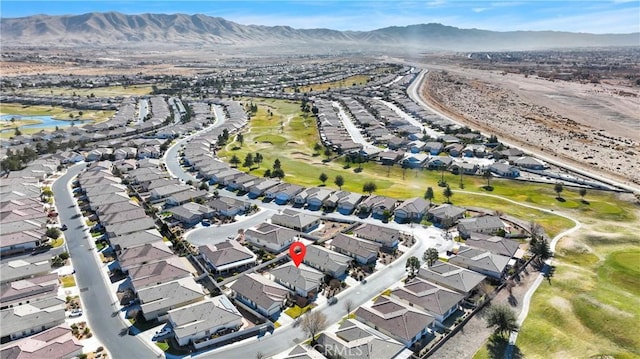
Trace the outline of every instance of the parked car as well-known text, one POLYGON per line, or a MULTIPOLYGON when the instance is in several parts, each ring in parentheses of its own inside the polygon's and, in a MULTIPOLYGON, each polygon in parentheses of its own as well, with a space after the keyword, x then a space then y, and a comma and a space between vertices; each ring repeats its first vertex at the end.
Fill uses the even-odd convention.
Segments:
POLYGON ((337 303, 338 299, 335 297, 331 297, 328 301, 329 306, 330 305, 333 305, 337 303))
POLYGON ((171 331, 172 331, 170 327, 165 327, 161 329, 162 330, 156 332, 154 336, 157 337, 161 337, 171 333, 171 331))
POLYGON ((67 230, 68 228, 66 224, 63 224, 60 229, 63 231, 67 230))
POLYGON ((204 227, 208 227, 212 224, 211 223, 209 219, 203 219, 201 222, 201 223, 204 227))
POLYGON ((70 314, 69 317, 77 317, 82 316, 83 312, 82 309, 73 309, 70 314))

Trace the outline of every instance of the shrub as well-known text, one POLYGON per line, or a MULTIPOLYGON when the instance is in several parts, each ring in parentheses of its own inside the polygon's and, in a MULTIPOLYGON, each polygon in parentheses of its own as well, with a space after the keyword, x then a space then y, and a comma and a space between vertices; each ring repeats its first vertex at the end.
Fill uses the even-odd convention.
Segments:
POLYGON ((69 253, 65 252, 64 252, 60 254, 59 257, 62 260, 66 260, 70 257, 69 253))
POLYGON ((219 282, 225 281, 224 280, 224 278, 220 276, 218 277, 217 277, 216 281, 219 282))

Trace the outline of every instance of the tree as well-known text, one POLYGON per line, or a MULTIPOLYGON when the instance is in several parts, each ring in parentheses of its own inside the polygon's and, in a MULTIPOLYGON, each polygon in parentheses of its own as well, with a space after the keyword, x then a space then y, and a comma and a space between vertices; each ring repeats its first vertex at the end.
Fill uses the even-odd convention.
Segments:
POLYGON ((274 163, 273 164, 273 169, 277 169, 281 168, 281 163, 279 159, 275 159, 274 163))
POLYGON ((486 316, 487 326, 488 328, 495 327, 495 331, 501 336, 509 335, 513 331, 518 331, 519 327, 518 327, 516 315, 514 311, 509 307, 505 305, 494 305, 487 310, 486 316))
POLYGON ((325 315, 320 311, 309 311, 304 314, 301 322, 302 328, 307 335, 311 337, 311 345, 313 346, 315 343, 315 338, 318 333, 326 327, 327 323, 327 319, 325 315))
POLYGON ((563 186, 562 183, 558 183, 560 182, 556 183, 554 187, 554 191, 557 193, 557 197, 556 198, 558 199, 563 198, 560 195, 563 190, 563 186))
POLYGON ((53 191, 48 187, 44 187, 42 191, 42 196, 46 197, 50 197, 53 196, 53 191))
POLYGON ((200 191, 201 190, 209 191, 209 186, 206 181, 202 181, 199 187, 200 191))
POLYGON ((237 167, 241 162, 241 161, 238 157, 238 156, 234 154, 231 158, 230 161, 231 164, 235 167, 237 167))
POLYGON ((249 171, 251 171, 251 167, 253 166, 254 162, 254 158, 252 154, 251 153, 247 153, 247 154, 244 161, 243 166, 249 168, 249 171))
POLYGON ((272 178, 273 177, 277 177, 277 178, 281 179, 285 177, 285 172, 280 168, 276 168, 278 169, 274 169, 271 173, 272 178))
POLYGON ((579 194, 581 197, 582 202, 585 203, 585 201, 584 197, 585 197, 587 193, 587 189, 586 188, 582 188, 579 190, 579 194))
POLYGON ((420 261, 417 257, 413 256, 407 259, 405 268, 409 271, 409 275, 412 277, 415 276, 416 272, 419 270, 420 266, 420 261))
POLYGON ((256 153, 254 156, 254 161, 259 167, 264 158, 263 157, 260 153, 256 153))
POLYGON ((58 229, 54 227, 49 227, 51 228, 47 228, 46 233, 45 231, 46 236, 53 239, 57 239, 60 235, 62 233, 58 229))
POLYGON ((347 313, 348 316, 352 310, 354 306, 354 302, 350 299, 348 299, 344 301, 344 307, 347 313))
POLYGON ((370 195, 377 190, 377 185, 373 182, 365 182, 363 186, 363 191, 369 193, 369 195, 370 195))
POLYGON ((540 224, 534 221, 529 222, 529 230, 531 238, 530 243, 530 247, 536 246, 535 245, 537 241, 540 237, 543 231, 543 230, 540 224))
POLYGON ((323 147, 320 143, 316 143, 313 148, 313 149, 315 153, 319 153, 322 149, 323 147))
POLYGON ((543 239, 536 241, 535 245, 530 247, 531 252, 538 257, 538 262, 541 263, 546 260, 553 256, 553 253, 550 248, 549 244, 547 240, 543 238, 543 239))
POLYGON ((22 133, 19 129, 19 127, 16 127, 14 133, 15 136, 19 136, 23 134, 22 133))
POLYGON ((238 133, 236 137, 236 141, 240 143, 240 147, 242 147, 244 139, 243 135, 242 133, 238 133))
POLYGON ((319 179, 323 184, 323 186, 328 178, 328 176, 323 172, 322 172, 319 177, 319 179))
POLYGON ((493 176, 491 170, 489 169, 485 169, 482 174, 482 177, 487 180, 487 187, 486 185, 485 189, 489 190, 492 188, 491 185, 491 180, 493 176))
POLYGON ((424 195, 424 199, 429 201, 429 207, 431 207, 431 203, 434 198, 434 192, 432 187, 428 187, 424 195))
POLYGON ((450 203, 450 197, 453 196, 453 191, 451 190, 449 185, 447 184, 446 188, 443 191, 443 197, 444 195, 447 199, 447 203, 450 203))
POLYGON ((267 169, 264 173, 264 177, 272 177, 272 174, 270 169, 267 169))
POLYGON ((437 249, 433 248, 429 248, 424 252, 423 256, 423 260, 429 265, 427 266, 431 266, 438 260, 439 256, 437 249))
POLYGON ((339 175, 338 174, 335 178, 334 182, 339 188, 341 191, 341 188, 344 184, 344 180, 343 176, 339 175))

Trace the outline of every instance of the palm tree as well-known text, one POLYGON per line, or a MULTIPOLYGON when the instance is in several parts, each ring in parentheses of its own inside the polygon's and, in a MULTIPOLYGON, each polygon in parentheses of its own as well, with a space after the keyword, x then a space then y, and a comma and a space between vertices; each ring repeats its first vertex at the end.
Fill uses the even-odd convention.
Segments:
POLYGON ((420 261, 417 257, 413 256, 407 259, 405 268, 409 271, 409 276, 411 277, 415 276, 415 273, 419 270, 420 266, 420 261))
POLYGON ((443 194, 447 199, 447 203, 451 203, 450 201, 450 197, 453 196, 453 191, 449 188, 451 187, 447 184, 446 188, 443 190, 443 194))
POLYGON ((431 266, 438 260, 439 256, 437 249, 433 248, 430 248, 425 251, 423 255, 423 260, 429 265, 427 266, 431 266))
POLYGON ((323 184, 323 186, 328 178, 328 176, 323 172, 322 172, 319 177, 320 180, 323 184))
POLYGON ((530 246, 534 247, 536 243, 542 232, 542 228, 540 224, 532 220, 529 224, 529 230, 531 238, 530 242, 530 246))
POLYGON ((343 176, 339 175, 338 174, 335 178, 334 182, 339 188, 341 191, 341 188, 344 184, 344 180, 343 176))
POLYGON ((493 176, 490 169, 485 169, 482 174, 482 177, 487 180, 487 186, 484 188, 488 190, 491 189, 491 179, 493 176))
POLYGON ((550 248, 549 244, 547 240, 543 238, 543 239, 536 241, 535 245, 530 247, 530 251, 537 256, 539 264, 546 260, 553 256, 553 253, 550 248))
POLYGON ((517 319, 515 313, 512 309, 505 305, 497 305, 490 307, 486 315, 487 327, 495 327, 495 330, 500 336, 509 335, 510 332, 514 331, 518 331, 519 327, 517 323, 517 319))
POLYGON ((434 197, 434 192, 432 187, 428 187, 424 195, 424 199, 429 201, 429 207, 431 207, 431 203, 434 197))

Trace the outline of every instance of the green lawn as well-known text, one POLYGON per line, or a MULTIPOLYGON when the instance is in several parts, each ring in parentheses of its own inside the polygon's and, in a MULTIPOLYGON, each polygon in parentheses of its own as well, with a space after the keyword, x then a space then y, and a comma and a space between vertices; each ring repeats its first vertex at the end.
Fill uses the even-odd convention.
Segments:
POLYGON ((60 280, 64 288, 74 287, 76 285, 75 278, 73 275, 68 275, 60 277, 60 280))
POLYGON ((63 238, 59 238, 55 240, 53 240, 51 244, 52 248, 56 248, 62 246, 64 244, 64 240, 63 238))
POLYGON ((295 319, 299 317, 307 311, 312 309, 312 306, 310 305, 307 306, 302 308, 296 305, 294 305, 294 306, 285 310, 285 314, 289 315, 291 318, 295 319))
MULTIPOLYGON (((36 105, 27 105, 12 103, 3 103, 0 107, 0 115, 15 114, 25 116, 50 116, 59 120, 73 120, 69 116, 70 113, 75 119, 79 114, 77 109, 67 108, 58 106, 36 105)), ((111 110, 106 111, 98 110, 82 110, 83 114, 80 118, 85 119, 90 119, 96 122, 101 122, 109 118, 115 114, 115 111, 111 110)))
POLYGON ((42 96, 73 96, 74 92, 78 96, 86 98, 92 94, 97 97, 130 96, 136 96, 147 95, 152 92, 152 85, 134 85, 125 87, 121 86, 114 86, 91 88, 82 88, 82 89, 66 87, 38 88, 27 88, 19 90, 16 92, 42 96))
POLYGON ((169 349, 169 345, 166 341, 162 341, 160 342, 156 342, 156 345, 164 352, 165 352, 169 349))
MULTIPOLYGON (((367 81, 372 77, 368 75, 353 75, 355 76, 348 77, 342 80, 311 85, 307 86, 301 86, 298 88, 300 92, 319 91, 325 91, 331 88, 333 89, 340 88, 346 88, 350 87, 354 85, 362 85, 367 83, 367 81)), ((294 92, 294 88, 290 87, 285 89, 285 92, 294 92)))

